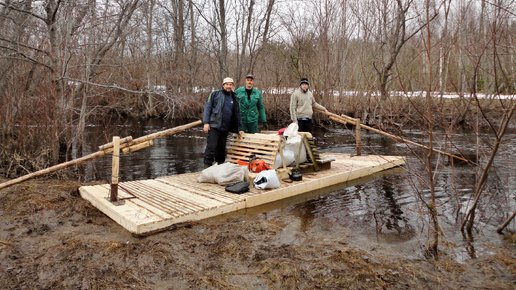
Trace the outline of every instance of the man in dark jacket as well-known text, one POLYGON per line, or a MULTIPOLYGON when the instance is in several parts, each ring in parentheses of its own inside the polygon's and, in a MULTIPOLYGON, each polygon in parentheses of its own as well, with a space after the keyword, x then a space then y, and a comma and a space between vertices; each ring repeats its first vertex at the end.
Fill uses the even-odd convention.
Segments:
POLYGON ((219 164, 224 163, 226 156, 226 145, 227 137, 229 132, 238 133, 241 137, 244 132, 242 130, 242 124, 239 106, 235 94, 232 90, 234 85, 233 78, 225 78, 222 85, 223 89, 211 93, 205 103, 203 116, 204 132, 208 134, 206 148, 204 154, 204 164, 205 168, 210 167, 215 161, 219 164))

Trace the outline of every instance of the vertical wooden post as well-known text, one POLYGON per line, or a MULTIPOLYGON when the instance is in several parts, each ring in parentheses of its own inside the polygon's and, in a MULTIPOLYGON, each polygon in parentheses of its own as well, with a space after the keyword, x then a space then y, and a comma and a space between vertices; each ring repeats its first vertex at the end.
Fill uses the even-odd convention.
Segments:
POLYGON ((357 156, 361 156, 361 123, 360 118, 356 118, 355 121, 356 119, 356 146, 357 156))
POLYGON ((118 184, 119 168, 120 146, 120 137, 118 136, 114 136, 113 139, 113 147, 112 170, 112 179, 111 183, 110 202, 114 202, 118 201, 118 184))
MULTIPOLYGON (((286 166, 284 157, 282 147, 281 140, 279 143, 279 153, 281 158, 282 164, 282 168, 286 170, 287 168, 287 166, 286 166)), ((280 136, 280 138, 284 138, 282 137, 280 136)))

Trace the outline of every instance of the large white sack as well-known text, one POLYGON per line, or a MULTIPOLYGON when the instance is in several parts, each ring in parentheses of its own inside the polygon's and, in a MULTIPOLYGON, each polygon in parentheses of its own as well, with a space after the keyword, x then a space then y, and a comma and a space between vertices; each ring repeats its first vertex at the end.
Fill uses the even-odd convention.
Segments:
POLYGON ((214 165, 202 171, 200 176, 197 178, 197 182, 208 183, 216 183, 220 185, 231 185, 238 182, 243 181, 247 181, 249 178, 249 172, 247 166, 242 166, 227 162, 219 165, 214 165))
MULTIPOLYGON (((285 165, 287 166, 291 164, 293 162, 295 162, 295 156, 294 152, 288 149, 285 148, 281 151, 283 151, 283 155, 285 160, 285 165)), ((274 169, 276 169, 280 167, 282 167, 282 162, 280 153, 278 153, 276 159, 274 167, 274 169)))
POLYGON ((298 135, 298 124, 295 123, 291 123, 285 130, 283 133, 283 136, 287 137, 294 136, 298 135))
POLYGON ((288 163, 288 165, 295 166, 297 161, 298 153, 299 155, 299 163, 303 163, 307 161, 306 150, 302 141, 302 137, 298 133, 298 124, 292 122, 287 128, 283 134, 288 137, 286 141, 286 149, 290 150, 290 151, 294 152, 294 162, 288 163), (301 146, 301 151, 300 149, 301 146))

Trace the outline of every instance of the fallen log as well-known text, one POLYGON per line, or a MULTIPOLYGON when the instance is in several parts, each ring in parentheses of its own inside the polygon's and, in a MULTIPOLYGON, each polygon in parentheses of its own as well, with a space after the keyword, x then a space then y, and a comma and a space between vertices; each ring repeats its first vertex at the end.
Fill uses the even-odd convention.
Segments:
MULTIPOLYGON (((98 158, 104 156, 113 152, 113 147, 112 145, 107 148, 88 155, 41 170, 16 178, 0 184, 0 190, 7 187, 17 184, 30 179, 48 174, 57 171, 76 165, 83 163, 90 160, 98 158)), ((142 148, 135 149, 138 147, 131 147, 144 142, 161 137, 174 134, 198 125, 202 124, 201 120, 194 122, 162 131, 150 134, 136 139, 131 142, 125 142, 124 144, 120 144, 120 149, 122 150, 129 147, 132 149, 131 152, 142 148)), ((143 147, 147 147, 148 145, 143 147)))

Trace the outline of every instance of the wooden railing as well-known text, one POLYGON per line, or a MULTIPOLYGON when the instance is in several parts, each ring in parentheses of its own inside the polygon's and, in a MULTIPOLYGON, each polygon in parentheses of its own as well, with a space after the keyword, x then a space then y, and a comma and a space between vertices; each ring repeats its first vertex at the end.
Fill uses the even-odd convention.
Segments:
POLYGON ((330 112, 326 112, 321 110, 315 110, 329 116, 330 119, 340 123, 345 124, 350 123, 356 126, 357 145, 357 155, 360 155, 361 151, 360 131, 361 128, 383 135, 388 137, 398 142, 409 144, 428 150, 432 150, 435 152, 446 155, 453 158, 466 162, 470 162, 468 160, 462 157, 446 152, 417 143, 383 131, 360 123, 360 119, 356 119, 345 115, 338 115, 330 112))
MULTIPOLYGON (((0 190, 7 187, 14 185, 33 178, 41 176, 79 164, 110 154, 114 152, 114 142, 110 142, 99 147, 99 151, 82 157, 41 170, 22 176, 0 184, 0 190)), ((139 150, 147 147, 153 145, 153 139, 177 133, 203 123, 199 120, 194 122, 180 126, 154 133, 132 140, 132 137, 126 137, 117 141, 120 150, 125 154, 139 150)), ((117 172, 115 176, 119 176, 117 172)))

